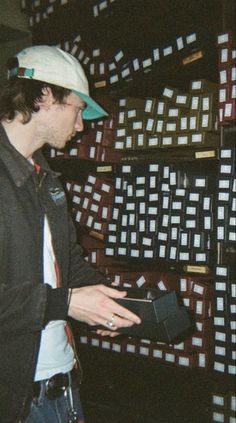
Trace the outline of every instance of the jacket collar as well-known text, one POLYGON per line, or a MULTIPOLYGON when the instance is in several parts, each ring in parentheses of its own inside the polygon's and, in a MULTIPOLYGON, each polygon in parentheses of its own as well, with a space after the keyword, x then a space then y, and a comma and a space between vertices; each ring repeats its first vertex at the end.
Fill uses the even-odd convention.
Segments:
MULTIPOLYGON (((0 123, 0 160, 2 160, 17 187, 22 186, 34 172, 34 167, 30 161, 20 154, 10 142, 4 129, 0 123)), ((34 153, 33 158, 40 166, 43 172, 51 173, 54 177, 59 175, 50 169, 48 164, 44 158, 40 150, 34 153)))

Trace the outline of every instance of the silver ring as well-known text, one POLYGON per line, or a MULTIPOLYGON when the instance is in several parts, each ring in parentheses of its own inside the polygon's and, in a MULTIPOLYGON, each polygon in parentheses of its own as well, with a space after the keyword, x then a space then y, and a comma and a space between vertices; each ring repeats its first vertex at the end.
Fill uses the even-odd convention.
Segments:
POLYGON ((111 319, 106 322, 106 326, 109 328, 113 328, 114 327, 114 323, 113 323, 115 318, 115 314, 113 314, 111 318, 111 319))

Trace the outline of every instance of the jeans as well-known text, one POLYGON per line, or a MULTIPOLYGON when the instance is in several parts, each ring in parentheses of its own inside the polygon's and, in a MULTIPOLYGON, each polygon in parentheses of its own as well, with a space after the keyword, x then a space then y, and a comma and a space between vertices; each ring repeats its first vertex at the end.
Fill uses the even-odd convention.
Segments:
POLYGON ((25 422, 26 423, 85 423, 84 420, 83 413, 81 405, 79 391, 77 387, 71 389, 71 394, 73 398, 73 410, 71 410, 70 401, 68 401, 68 397, 63 394, 58 398, 54 400, 47 399, 45 396, 45 390, 41 390, 40 396, 32 401, 31 406, 30 413, 25 422))

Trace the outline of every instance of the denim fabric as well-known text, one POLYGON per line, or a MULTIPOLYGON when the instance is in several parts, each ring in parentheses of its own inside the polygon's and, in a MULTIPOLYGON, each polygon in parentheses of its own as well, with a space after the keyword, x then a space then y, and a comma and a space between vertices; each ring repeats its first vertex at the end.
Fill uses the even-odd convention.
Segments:
POLYGON ((40 397, 36 400, 32 401, 30 413, 25 422, 26 423, 85 423, 81 404, 79 392, 78 388, 72 388, 73 402, 73 407, 75 412, 76 412, 73 416, 74 418, 70 420, 68 413, 68 403, 66 398, 64 395, 54 400, 48 400, 45 396, 45 391, 41 392, 40 397))

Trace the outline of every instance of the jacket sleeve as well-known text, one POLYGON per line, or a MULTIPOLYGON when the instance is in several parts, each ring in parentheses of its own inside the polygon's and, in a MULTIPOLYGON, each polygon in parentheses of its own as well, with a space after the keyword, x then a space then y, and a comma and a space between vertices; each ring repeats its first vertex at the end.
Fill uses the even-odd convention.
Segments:
MULTIPOLYGON (((105 277, 84 260, 82 256, 82 250, 76 241, 76 232, 71 218, 70 220, 70 258, 68 286, 57 289, 52 289, 48 284, 37 284, 27 281, 17 286, 8 288, 1 279, 1 267, 0 270, 0 334, 4 335, 26 333, 41 331, 50 320, 66 320, 68 308, 67 300, 68 296, 68 287, 76 287, 101 283, 108 283, 105 277)), ((3 234, 0 233, 0 241, 3 234)), ((0 232, 2 227, 0 224, 0 232)))
POLYGON ((43 324, 43 317, 45 312, 47 291, 47 285, 35 285, 29 282, 25 282, 18 286, 4 289, 4 285, 1 285, 0 292, 0 333, 2 334, 34 332, 42 330, 43 324))

